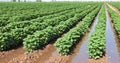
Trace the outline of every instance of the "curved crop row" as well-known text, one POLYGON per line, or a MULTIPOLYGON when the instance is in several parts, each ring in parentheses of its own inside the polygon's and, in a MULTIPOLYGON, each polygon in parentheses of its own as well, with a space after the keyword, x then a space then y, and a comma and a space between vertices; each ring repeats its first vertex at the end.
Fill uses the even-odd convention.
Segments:
MULTIPOLYGON (((62 22, 67 22, 65 21, 58 20, 60 21, 53 20, 55 21, 48 21, 47 23, 47 20, 44 24, 42 23, 38 23, 36 22, 34 27, 33 25, 28 27, 22 28, 18 28, 14 29, 9 33, 2 33, 0 36, 0 46, 3 46, 1 47, 0 48, 0 50, 4 50, 8 49, 12 47, 16 47, 18 45, 23 42, 23 40, 27 35, 32 34, 37 31, 40 30, 44 29, 45 28, 49 26, 47 25, 52 26, 56 26, 54 25, 58 24, 62 22)), ((76 14, 74 15, 80 18, 84 17, 86 14, 90 12, 90 10, 91 8, 91 10, 95 8, 96 7, 94 7, 90 8, 89 10, 84 11, 81 13, 78 14, 80 15, 76 15, 76 14)))
POLYGON ((94 18, 98 12, 100 8, 100 6, 98 7, 86 16, 85 17, 80 24, 79 24, 74 28, 72 29, 62 37, 58 39, 54 45, 56 46, 59 53, 64 54, 69 54, 73 45, 75 45, 78 41, 89 29, 89 27, 93 21, 94 18))
POLYGON ((27 51, 30 51, 35 50, 42 47, 46 44, 50 42, 52 40, 57 38, 61 36, 61 34, 62 34, 67 31, 71 29, 69 28, 72 28, 74 26, 72 25, 76 23, 80 21, 78 20, 81 19, 86 15, 88 15, 86 14, 93 10, 93 8, 91 8, 91 9, 83 11, 82 13, 78 14, 77 14, 72 18, 71 18, 64 22, 62 22, 58 25, 54 27, 49 27, 41 31, 38 31, 36 32, 32 35, 28 35, 27 38, 25 38, 23 43, 24 47, 27 51))
POLYGON ((89 49, 88 53, 89 51, 89 57, 93 59, 98 59, 104 55, 105 49, 105 35, 106 21, 106 16, 105 9, 106 8, 102 7, 101 11, 98 17, 98 22, 96 26, 95 25, 95 30, 91 35, 88 42, 88 51, 89 49))

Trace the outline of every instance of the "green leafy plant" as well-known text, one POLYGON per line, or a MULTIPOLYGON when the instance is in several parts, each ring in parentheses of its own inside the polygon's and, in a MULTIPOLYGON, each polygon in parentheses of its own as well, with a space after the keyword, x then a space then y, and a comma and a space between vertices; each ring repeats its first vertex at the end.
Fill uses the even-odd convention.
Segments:
MULTIPOLYGON (((120 38, 120 26, 119 28, 120 24, 120 18, 116 12, 109 8, 109 12, 112 19, 113 24, 114 22, 114 27, 117 33, 119 38, 120 38)), ((117 4, 116 3, 116 5, 117 5, 117 4)))
POLYGON ((64 55, 66 55, 72 52, 71 51, 72 46, 76 44, 81 37, 82 39, 82 37, 89 29, 89 27, 93 20, 95 16, 95 13, 96 15, 100 8, 100 6, 98 7, 90 13, 85 16, 85 18, 83 18, 81 23, 76 26, 76 27, 72 29, 67 33, 64 35, 64 37, 59 38, 55 43, 54 45, 57 47, 58 52, 64 55))
POLYGON ((104 54, 105 50, 105 35, 106 21, 106 15, 104 6, 103 6, 98 16, 98 22, 96 26, 95 25, 95 30, 89 38, 88 45, 88 47, 89 57, 93 59, 97 59, 101 58, 104 54))

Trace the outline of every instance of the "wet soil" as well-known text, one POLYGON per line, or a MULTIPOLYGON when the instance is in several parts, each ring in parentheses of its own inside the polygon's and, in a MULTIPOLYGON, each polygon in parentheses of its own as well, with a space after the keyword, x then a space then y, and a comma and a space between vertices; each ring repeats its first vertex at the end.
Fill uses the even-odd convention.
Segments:
MULTIPOLYGON (((115 29, 114 24, 112 21, 112 20, 109 13, 107 14, 109 15, 108 18, 109 18, 111 22, 110 22, 113 30, 116 42, 119 53, 120 56, 120 40, 118 36, 118 34, 115 29)), ((120 11, 118 9, 111 5, 111 7, 110 8, 115 11, 118 15, 120 15, 120 11), (112 9, 112 7, 113 7, 113 8, 112 9)), ((109 6, 110 6, 110 4, 106 4, 109 6)))
MULTIPOLYGON (((11 51, 5 52, 0 52, 0 59, 0 63, 80 63, 82 61, 84 62, 85 61, 85 63, 92 63, 90 62, 95 63, 106 63, 106 56, 105 56, 102 58, 98 60, 96 60, 88 59, 88 56, 86 57, 87 59, 87 62, 86 61, 86 60, 82 59, 79 61, 75 61, 78 60, 81 58, 83 58, 85 57, 80 55, 78 58, 77 56, 77 58, 74 62, 73 59, 77 54, 78 56, 78 53, 81 49, 80 48, 86 39, 89 39, 87 38, 89 34, 87 32, 84 37, 83 35, 83 37, 76 46, 74 50, 71 55, 65 56, 66 55, 61 55, 57 52, 55 47, 51 44, 48 44, 42 51, 41 49, 33 52, 34 53, 24 54, 25 52, 24 48, 20 48, 20 51, 18 47, 18 49, 11 51), (15 53, 16 50, 19 52, 17 53, 15 53), (3 60, 1 60, 2 57, 3 60), (19 55, 17 54, 19 53, 19 55), (9 56, 10 55, 12 56, 9 56)), ((84 48, 83 49, 84 51, 84 48)), ((86 49, 85 50, 86 52, 86 49)))
MULTIPOLYGON (((78 51, 79 51, 80 46, 82 45, 84 40, 85 40, 88 35, 88 33, 86 33, 84 37, 83 35, 83 37, 79 42, 74 49, 74 50, 71 55, 60 55, 58 52, 56 55, 52 56, 47 60, 45 60, 45 63, 72 63, 72 59, 76 56, 78 51)), ((80 55, 79 57, 81 57, 80 55)), ((79 59, 78 57, 77 59, 79 59)), ((84 61, 83 59, 82 61, 84 61)), ((76 63, 77 63, 77 62, 76 61, 76 63)))
POLYGON ((101 58, 96 60, 92 59, 90 59, 89 58, 88 63, 107 63, 106 60, 106 56, 104 56, 101 58))
MULTIPOLYGON (((120 40, 118 36, 118 34, 115 29, 114 24, 115 23, 111 22, 111 24, 114 34, 115 38, 114 39, 116 40, 116 44, 119 54, 120 57, 120 40)), ((111 5, 111 8, 110 5, 111 4, 107 4, 110 8, 116 12, 119 16, 120 18, 120 11, 118 9, 111 5), (112 9, 112 7, 113 7, 113 8, 112 9)), ((110 21, 112 21, 112 20, 109 14, 110 13, 108 13, 110 21)))
POLYGON ((9 63, 7 62, 18 56, 25 53, 25 49, 24 51, 23 47, 19 47, 19 48, 13 50, 5 51, 0 52, 0 63, 9 63))
MULTIPOLYGON (((83 43, 83 39, 84 41, 85 39, 88 34, 86 32, 85 36, 82 37, 84 38, 82 38, 74 49, 74 51, 69 55, 62 55, 55 51, 53 52, 49 58, 50 59, 48 59, 43 62, 48 63, 71 63, 74 56, 77 55, 78 50, 79 52, 80 45, 84 44, 83 43)), ((79 23, 80 25, 81 21, 77 23, 76 22, 75 28, 79 23)), ((63 37, 65 35, 60 36, 63 37)), ((79 59, 78 57, 77 59, 79 59)), ((82 59, 82 61, 83 61, 83 60, 82 59)))
MULTIPOLYGON (((54 46, 53 46, 54 41, 52 43, 49 44, 44 48, 42 50, 40 49, 40 50, 38 50, 31 53, 28 53, 28 54, 24 54, 25 53, 25 50, 23 50, 24 48, 22 48, 22 50, 19 50, 19 48, 14 51, 18 51, 19 52, 19 51, 24 51, 24 53, 19 54, 13 51, 13 52, 7 52, 6 51, 2 53, 0 53, 1 54, 1 58, 2 58, 2 55, 5 56, 5 54, 8 54, 9 55, 11 54, 11 56, 8 57, 7 55, 6 55, 6 58, 5 59, 3 58, 3 61, 2 61, 3 63, 44 63, 46 59, 46 60, 50 58, 50 56, 55 56, 57 54, 57 52, 54 46), (12 56, 14 53, 16 56, 12 56), (6 60, 6 62, 4 60, 6 60), (9 58, 9 57, 11 57, 9 58)), ((81 21, 74 24, 72 25, 75 26, 80 23, 81 21)), ((62 36, 64 36, 64 34, 62 36)), ((63 56, 61 58, 63 58, 63 56)))
POLYGON ((66 61, 69 61, 69 57, 71 56, 66 56, 58 54, 54 56, 49 59, 50 60, 45 61, 45 63, 69 63, 66 61))
POLYGON ((118 42, 118 38, 115 36, 117 36, 114 29, 114 25, 111 21, 110 15, 109 15, 107 11, 106 12, 107 20, 106 21, 106 25, 107 23, 106 28, 106 50, 107 62, 110 63, 120 63, 119 49, 118 51, 119 46, 118 48, 117 46, 118 42))
POLYGON ((28 54, 23 54, 15 58, 8 62, 11 63, 44 63, 43 59, 44 60, 47 59, 50 55, 55 49, 53 45, 49 44, 42 50, 38 50, 28 54))
POLYGON ((90 30, 90 33, 89 32, 84 35, 83 38, 79 42, 74 49, 71 55, 65 56, 64 55, 61 55, 58 53, 55 56, 51 56, 49 59, 45 61, 45 63, 87 63, 88 62, 88 59, 89 57, 88 57, 88 53, 87 53, 87 40, 88 40, 88 36, 91 35, 91 32, 93 32, 95 26, 97 24, 98 18, 95 18, 95 21, 93 22, 94 24, 91 25, 92 30, 90 30), (96 21, 96 22, 95 22, 96 21), (93 27, 93 28, 92 28, 93 27), (82 52, 82 53, 81 53, 82 52))
MULTIPOLYGON (((85 39, 84 39, 81 41, 79 41, 83 44, 78 46, 80 47, 76 47, 79 48, 78 51, 77 53, 76 51, 76 54, 72 60, 72 63, 87 63, 89 58, 89 55, 87 51, 87 47, 88 39, 94 31, 96 24, 97 26, 98 19, 98 15, 97 15, 94 20, 94 21, 91 25, 90 29, 88 33, 85 37, 85 39)), ((99 13, 98 12, 98 14, 99 14, 99 13)))
MULTIPOLYGON (((18 50, 16 51, 20 52, 19 51, 24 51, 24 52, 20 54, 17 53, 13 51, 14 52, 6 52, 6 51, 2 53, 1 54, 1 58, 3 54, 4 57, 6 53, 7 54, 9 55, 11 54, 11 56, 7 57, 9 56, 6 55, 5 61, 6 60, 5 62, 3 57, 3 61, 1 62, 6 63, 44 63, 45 61, 46 60, 50 58, 50 56, 54 56, 58 54, 57 53, 56 49, 53 45, 53 43, 51 43, 49 44, 44 48, 41 50, 42 49, 38 50, 37 50, 31 53, 26 54, 25 55, 25 50, 23 50, 25 48, 21 48, 23 49, 21 50, 19 50, 19 48, 14 51, 18 50), (14 54, 17 56, 12 56, 14 54), (10 60, 9 58, 10 57, 10 60)), ((58 55, 58 61, 60 59, 64 59, 64 61, 67 56, 62 56, 58 55)), ((74 24, 75 26, 81 22, 81 21, 74 24)), ((61 35, 64 36, 64 35, 65 34, 61 35)), ((0 59, 0 61, 1 61, 1 60, 0 59)))

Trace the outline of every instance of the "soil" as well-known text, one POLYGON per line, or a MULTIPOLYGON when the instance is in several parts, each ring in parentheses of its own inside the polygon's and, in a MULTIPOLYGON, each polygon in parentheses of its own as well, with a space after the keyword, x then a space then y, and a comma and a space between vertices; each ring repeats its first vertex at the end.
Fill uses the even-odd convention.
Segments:
POLYGON ((25 50, 24 51, 23 47, 19 47, 19 48, 12 50, 0 52, 0 63, 9 63, 7 62, 18 56, 22 54, 24 54, 25 50))
MULTIPOLYGON (((31 53, 25 54, 25 51, 23 47, 17 48, 14 50, 15 49, 8 51, 0 52, 0 61, 3 63, 44 63, 45 61, 46 60, 50 58, 49 55, 50 57, 53 53, 54 57, 56 55, 58 60, 62 62, 65 61, 66 61, 67 58, 65 58, 69 56, 62 56, 58 54, 57 56, 55 50, 56 52, 56 50, 54 46, 53 47, 53 43, 50 44, 49 44, 44 48, 41 50, 42 49, 38 50, 37 50, 31 53), (62 60, 64 61, 61 61, 62 60)), ((78 24, 82 21, 79 22, 75 24, 78 24)), ((64 35, 65 34, 61 35, 64 36, 64 35)))
POLYGON ((52 52, 56 49, 52 46, 54 45, 49 44, 42 50, 38 50, 31 53, 26 54, 22 54, 17 57, 14 58, 7 63, 43 63, 44 60, 48 58, 51 54, 51 52, 52 52))
MULTIPOLYGON (((83 39, 85 39, 88 34, 86 34, 80 41, 75 48, 71 55, 65 56, 66 55, 61 55, 58 53, 53 54, 53 56, 51 56, 54 51, 55 53, 56 49, 53 45, 54 44, 49 44, 44 48, 42 50, 40 49, 35 51, 31 53, 25 54, 25 51, 23 47, 21 47, 17 49, 3 52, 0 52, 0 63, 71 63, 72 61, 72 60, 79 50, 79 48, 83 42, 82 43, 83 39)), ((106 57, 104 57, 98 60, 95 60, 89 59, 89 61, 87 62, 91 63, 92 61, 92 63, 96 62, 97 63, 102 63, 100 62, 106 63, 106 57)), ((80 23, 79 21, 78 25, 80 23)), ((62 36, 64 36, 63 34, 62 36)))
MULTIPOLYGON (((75 59, 75 61, 74 62, 73 60, 76 55, 77 55, 80 50, 79 49, 83 43, 84 41, 84 39, 85 41, 87 37, 89 32, 87 33, 86 33, 76 46, 73 47, 75 47, 71 55, 66 56, 58 54, 54 55, 56 56, 51 56, 47 61, 46 59, 45 63, 78 63, 76 60, 78 60, 79 60, 80 57, 81 59, 81 56, 80 56, 76 58, 75 59)), ((97 61, 102 62, 106 63, 106 59, 104 59, 104 61, 99 60, 97 61)), ((85 60, 81 60, 84 62, 88 62, 88 59, 87 61, 85 60)), ((79 61, 79 63, 80 63, 82 61, 79 61)), ((90 25, 93 26, 93 25, 94 24, 90 25)), ((93 61, 92 59, 91 61, 93 61)), ((95 17, 95 19, 96 19, 96 18, 95 17)), ((90 26, 90 28, 91 28, 91 27, 90 26)), ((90 30, 89 29, 89 31, 90 31, 90 30)))
POLYGON ((54 56, 48 60, 44 62, 47 63, 67 63, 68 60, 69 62, 69 56, 66 56, 58 54, 55 56, 54 56))
POLYGON ((104 56, 101 58, 96 60, 92 59, 90 59, 89 58, 88 63, 107 63, 106 60, 106 56, 104 56))
MULTIPOLYGON (((108 14, 109 16, 109 18, 111 22, 111 26, 112 26, 115 37, 115 38, 117 45, 119 53, 120 51, 120 47, 119 49, 120 45, 120 41, 118 35, 118 34, 115 29, 114 24, 112 21, 111 16, 110 18, 110 14, 108 14)), ((117 14, 119 12, 120 14, 120 11, 116 11, 117 14)))
MULTIPOLYGON (((43 62, 47 63, 78 63, 76 62, 72 62, 72 61, 75 56, 76 54, 77 56, 77 52, 78 52, 80 47, 83 43, 84 39, 88 36, 88 32, 79 42, 75 48, 72 54, 67 56, 68 55, 64 56, 66 55, 61 55, 57 53, 55 56, 52 56, 48 58, 48 59, 43 62)), ((90 59, 86 62, 91 63, 106 63, 106 56, 103 57, 97 60, 90 59)), ((81 57, 81 56, 80 55, 80 57, 81 57)), ((79 59, 79 58, 78 57, 78 59, 79 59)), ((84 61, 84 60, 83 59, 83 61, 84 61)), ((40 63, 40 62, 39 61, 39 63, 40 63)))
POLYGON ((88 63, 107 63, 106 60, 106 56, 104 56, 101 58, 96 60, 94 59, 89 59, 91 58, 88 59, 88 63))
POLYGON ((112 26, 115 38, 117 46, 118 51, 119 53, 119 57, 120 55, 120 42, 117 31, 115 30, 114 23, 113 23, 111 18, 109 13, 109 18, 111 22, 110 22, 112 26))
MULTIPOLYGON (((87 34, 84 36, 83 37, 79 42, 74 49, 74 51, 69 55, 62 55, 58 53, 55 55, 48 58, 50 59, 48 59, 43 62, 48 63, 72 63, 72 60, 75 56, 79 50, 80 46, 82 45, 83 41, 86 37, 88 34, 87 34)), ((83 61, 84 61, 84 60, 83 59, 83 61)))
MULTIPOLYGON (((117 53, 113 50, 114 52, 112 56, 112 57, 109 56, 109 58, 111 58, 108 62, 112 62, 113 63, 113 62, 118 63, 120 62, 120 41, 118 37, 118 35, 115 29, 114 24, 112 21, 112 17, 111 19, 109 12, 108 15, 108 17, 110 21, 110 23, 112 27, 114 35, 115 43, 116 43, 117 53), (114 55, 114 53, 115 53, 115 54, 114 55), (115 58, 117 59, 114 59, 115 58)), ((111 48, 110 49, 114 48, 114 46, 111 48)))
POLYGON ((119 16, 120 18, 120 10, 119 10, 113 6, 109 4, 107 4, 110 8, 116 12, 119 16))

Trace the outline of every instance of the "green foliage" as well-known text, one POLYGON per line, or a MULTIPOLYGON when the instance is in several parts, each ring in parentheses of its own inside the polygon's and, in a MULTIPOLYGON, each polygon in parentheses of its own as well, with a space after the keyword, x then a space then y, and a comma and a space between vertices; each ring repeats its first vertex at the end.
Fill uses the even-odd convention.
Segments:
POLYGON ((113 5, 115 7, 120 10, 120 3, 118 2, 109 2, 109 4, 113 5))
POLYGON ((72 29, 67 33, 64 35, 64 37, 59 38, 55 43, 54 45, 56 46, 59 53, 64 54, 65 54, 65 55, 70 53, 71 51, 71 47, 77 43, 80 38, 82 38, 83 35, 88 31, 89 27, 93 20, 95 16, 96 13, 97 15, 97 13, 100 8, 101 7, 97 7, 97 8, 87 15, 86 14, 85 18, 83 18, 82 22, 76 26, 76 27, 72 29))
MULTIPOLYGON (((75 24, 81 19, 85 16, 96 7, 100 5, 101 4, 91 3, 72 3, 54 3, 56 4, 50 3, 40 3, 42 4, 34 3, 25 3, 27 4, 19 3, 0 3, 1 7, 0 5, 0 35, 0 51, 3 50, 7 50, 11 48, 15 47, 22 44, 23 43, 25 48, 29 51, 35 50, 36 49, 41 48, 50 41, 54 39, 57 39, 62 34, 67 31, 71 29, 73 26, 75 24), (23 42, 24 40, 24 44, 23 42)), ((82 24, 85 25, 86 23, 82 24)))
MULTIPOLYGON (((82 5, 85 6, 86 6, 86 3, 80 3, 82 4, 77 3, 75 4, 77 5, 72 5, 76 3, 54 3, 55 4, 51 3, 0 3, 0 21, 1 25, 0 26, 4 26, 12 22, 19 22, 28 20, 26 21, 32 21, 32 20, 37 18, 46 19, 44 18, 48 19, 48 18, 50 19, 56 16, 56 14, 61 15, 65 14, 66 12, 67 10, 67 12, 74 11, 74 9, 80 8, 81 7, 82 9, 82 5)), ((94 3, 90 5, 96 4, 94 3)))
MULTIPOLYGON (((84 12, 81 13, 77 15, 77 14, 72 18, 69 19, 63 22, 60 22, 60 24, 54 27, 47 27, 46 29, 39 31, 36 32, 32 35, 30 35, 26 38, 25 38, 23 43, 24 47, 27 51, 31 51, 37 49, 37 48, 41 48, 42 47, 46 45, 44 44, 48 44, 50 41, 55 39, 61 36, 61 34, 62 34, 67 31, 71 29, 70 28, 74 27, 73 26, 73 24, 77 23, 79 21, 79 17, 84 17, 88 12, 89 14, 90 10, 86 10, 86 13, 84 12), (39 40, 34 40, 34 41, 30 39, 37 39, 39 40), (32 41, 29 41, 30 40, 32 41), (35 45, 36 44, 38 45, 35 45), (43 45, 40 45, 41 44, 43 45)), ((95 9, 93 8, 95 7, 91 8, 91 10, 95 9)), ((75 36, 72 38, 76 37, 78 36, 75 36)), ((67 51, 69 50, 65 50, 63 51, 67 51)), ((87 18, 86 18, 86 19, 90 20, 87 18)), ((84 22, 83 25, 85 24, 84 22)), ((76 32, 75 34, 77 34, 76 32)), ((97 9, 98 11, 98 8, 97 9)))
POLYGON ((106 21, 106 16, 105 9, 103 6, 99 14, 98 18, 98 22, 95 28, 95 30, 90 37, 88 43, 89 57, 93 59, 97 59, 101 58, 104 54, 105 50, 105 35, 106 21))
POLYGON ((0 51, 5 50, 7 50, 13 47, 16 47, 18 45, 18 41, 15 40, 14 38, 15 38, 12 34, 8 33, 7 34, 5 33, 0 33, 0 41, 1 39, 0 44, 0 51), (12 46, 13 45, 15 46, 12 46))
POLYGON ((120 24, 120 18, 116 12, 109 8, 110 16, 111 14, 112 22, 114 23, 114 27, 118 35, 118 36, 120 40, 120 26, 119 28, 120 24))

